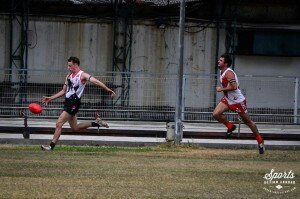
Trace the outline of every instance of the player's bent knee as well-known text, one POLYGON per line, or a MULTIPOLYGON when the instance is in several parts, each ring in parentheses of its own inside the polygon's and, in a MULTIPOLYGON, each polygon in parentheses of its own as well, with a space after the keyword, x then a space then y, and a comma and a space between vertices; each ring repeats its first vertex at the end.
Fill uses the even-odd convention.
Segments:
POLYGON ((56 128, 62 128, 63 124, 64 123, 57 122, 56 124, 56 128))

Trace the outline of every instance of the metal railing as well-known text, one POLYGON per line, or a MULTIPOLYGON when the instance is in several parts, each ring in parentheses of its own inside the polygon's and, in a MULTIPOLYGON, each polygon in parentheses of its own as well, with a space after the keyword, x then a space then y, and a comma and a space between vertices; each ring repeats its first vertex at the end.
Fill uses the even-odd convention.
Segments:
MULTIPOLYGON (((112 100, 106 92, 89 83, 88 84, 82 98, 82 105, 77 117, 83 119, 94 118, 97 111, 104 119, 119 120, 169 121, 174 119, 176 95, 177 74, 163 74, 135 73, 108 73, 104 76, 94 76, 116 91, 117 96, 112 100), (125 87, 122 84, 122 78, 130 79, 130 84, 125 87)), ((249 113, 254 121, 260 123, 289 124, 300 124, 299 107, 300 100, 299 93, 299 77, 287 77, 239 76, 239 80, 242 91, 246 96, 247 100, 249 113)), ((41 102, 42 96, 49 96, 56 93, 62 88, 66 73, 59 71, 35 71, 27 71, 26 76, 21 72, 10 73, 7 71, 2 71, 0 75, 0 117, 18 117, 20 114, 20 109, 24 109, 27 114, 31 117, 42 118, 57 118, 62 109, 64 98, 60 98, 50 103, 40 115, 34 115, 27 110, 28 104, 32 102, 41 102)), ((217 80, 215 75, 208 75, 186 74, 184 77, 184 98, 183 117, 185 122, 215 122, 212 116, 212 111, 223 95, 216 93, 215 88, 217 80)), ((229 119, 236 120, 236 115, 229 113, 229 119)))

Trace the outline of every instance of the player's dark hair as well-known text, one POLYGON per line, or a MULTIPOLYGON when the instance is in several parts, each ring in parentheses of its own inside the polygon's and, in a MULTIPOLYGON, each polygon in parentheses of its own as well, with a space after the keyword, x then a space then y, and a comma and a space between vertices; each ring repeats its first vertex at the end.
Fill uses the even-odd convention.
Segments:
POLYGON ((68 59, 68 62, 73 62, 75 65, 75 63, 79 65, 80 65, 80 61, 79 58, 72 56, 68 59))
POLYGON ((222 56, 221 54, 221 58, 224 58, 224 63, 227 63, 228 65, 228 67, 230 67, 232 63, 232 61, 231 56, 227 54, 223 54, 222 56))

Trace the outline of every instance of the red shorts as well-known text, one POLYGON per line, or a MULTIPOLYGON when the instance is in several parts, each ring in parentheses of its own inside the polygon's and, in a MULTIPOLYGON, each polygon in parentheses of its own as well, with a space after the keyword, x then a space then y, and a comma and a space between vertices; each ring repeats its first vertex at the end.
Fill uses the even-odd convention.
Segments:
POLYGON ((247 109, 246 100, 242 101, 242 102, 235 104, 233 104, 229 105, 227 100, 224 96, 221 100, 221 102, 228 106, 228 108, 232 111, 239 113, 247 113, 247 109))

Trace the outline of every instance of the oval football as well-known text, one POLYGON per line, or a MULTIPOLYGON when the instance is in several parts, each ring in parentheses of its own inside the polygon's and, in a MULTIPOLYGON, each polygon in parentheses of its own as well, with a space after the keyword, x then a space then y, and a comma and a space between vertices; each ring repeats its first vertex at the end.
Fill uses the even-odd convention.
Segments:
POLYGON ((29 108, 30 112, 34 113, 35 114, 40 114, 41 113, 43 109, 42 108, 38 103, 31 103, 30 105, 29 103, 29 108))

